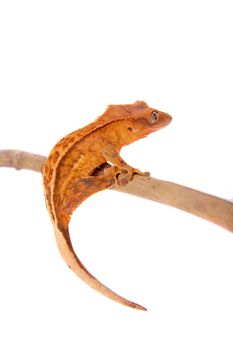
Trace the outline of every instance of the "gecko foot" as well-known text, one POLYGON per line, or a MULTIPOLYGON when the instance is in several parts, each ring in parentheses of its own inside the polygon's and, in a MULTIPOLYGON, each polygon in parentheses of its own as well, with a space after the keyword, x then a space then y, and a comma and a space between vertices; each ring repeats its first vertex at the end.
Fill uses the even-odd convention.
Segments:
POLYGON ((128 184, 128 182, 132 180, 134 175, 137 174, 141 176, 144 176, 149 177, 150 175, 150 173, 148 172, 142 172, 139 170, 135 168, 130 168, 130 171, 126 171, 126 169, 122 169, 122 170, 118 175, 117 173, 116 180, 118 181, 116 181, 119 186, 124 186, 128 184))
POLYGON ((136 169, 134 169, 134 174, 137 174, 142 176, 149 177, 150 176, 150 172, 141 172, 140 170, 136 169))

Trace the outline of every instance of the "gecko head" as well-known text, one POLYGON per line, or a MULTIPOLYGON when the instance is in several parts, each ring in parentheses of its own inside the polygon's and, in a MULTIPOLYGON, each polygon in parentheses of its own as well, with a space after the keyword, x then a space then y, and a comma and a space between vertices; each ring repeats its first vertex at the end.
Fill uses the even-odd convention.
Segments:
POLYGON ((169 114, 150 107, 143 101, 138 101, 131 105, 123 105, 128 111, 128 117, 126 120, 123 134, 123 138, 127 141, 127 144, 131 143, 141 138, 145 137, 149 134, 158 130, 166 126, 171 122, 172 118, 169 114))

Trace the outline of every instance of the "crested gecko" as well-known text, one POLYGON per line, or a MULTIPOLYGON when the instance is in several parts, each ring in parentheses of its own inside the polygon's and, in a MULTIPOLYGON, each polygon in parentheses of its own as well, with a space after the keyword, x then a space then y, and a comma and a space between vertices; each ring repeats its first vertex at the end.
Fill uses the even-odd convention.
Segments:
POLYGON ((78 258, 72 246, 68 227, 73 211, 89 196, 97 192, 111 187, 116 184, 123 185, 132 179, 134 174, 139 174, 146 177, 150 173, 144 173, 126 163, 119 154, 122 147, 142 138, 164 127, 170 123, 171 115, 149 107, 144 101, 138 101, 133 104, 121 105, 110 105, 103 115, 90 124, 66 136, 55 145, 45 163, 42 170, 46 203, 54 229, 56 239, 59 250, 63 258, 72 271, 93 288, 111 299, 127 306, 143 310, 147 310, 142 306, 120 296, 104 285, 90 273, 78 258))

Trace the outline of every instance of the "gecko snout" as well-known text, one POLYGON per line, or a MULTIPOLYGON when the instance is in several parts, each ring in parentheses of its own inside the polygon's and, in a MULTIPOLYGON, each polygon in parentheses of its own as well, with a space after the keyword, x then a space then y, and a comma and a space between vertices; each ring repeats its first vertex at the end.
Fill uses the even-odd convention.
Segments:
POLYGON ((172 120, 172 116, 169 114, 165 112, 160 112, 159 110, 159 115, 160 127, 164 127, 168 125, 172 120))

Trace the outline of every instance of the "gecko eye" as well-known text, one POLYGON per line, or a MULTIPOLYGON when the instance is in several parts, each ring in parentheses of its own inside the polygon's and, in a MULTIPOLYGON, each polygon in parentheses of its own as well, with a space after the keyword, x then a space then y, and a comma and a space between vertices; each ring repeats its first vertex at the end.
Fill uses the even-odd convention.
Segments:
POLYGON ((153 124, 157 122, 159 117, 157 112, 155 111, 153 111, 150 116, 149 120, 150 124, 153 124))
POLYGON ((133 128, 132 127, 128 127, 128 130, 132 132, 133 130, 133 128))

